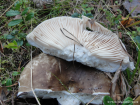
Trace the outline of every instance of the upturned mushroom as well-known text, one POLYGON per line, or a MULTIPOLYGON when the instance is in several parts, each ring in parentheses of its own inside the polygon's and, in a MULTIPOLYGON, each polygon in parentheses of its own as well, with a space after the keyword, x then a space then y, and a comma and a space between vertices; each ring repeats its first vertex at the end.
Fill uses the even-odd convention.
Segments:
POLYGON ((91 19, 84 16, 82 16, 82 19, 69 17, 65 16, 61 16, 63 17, 58 17, 50 19, 47 20, 38 25, 31 33, 27 35, 27 39, 30 44, 39 48, 45 53, 48 54, 70 61, 76 60, 76 61, 88 66, 97 68, 98 69, 107 72, 114 72, 119 68, 121 61, 122 63, 122 70, 125 70, 128 66, 132 71, 134 68, 134 63, 130 61, 124 45, 115 33, 112 32, 95 21, 90 23, 91 19), (94 31, 89 31, 85 28, 88 27, 92 29, 94 31))
MULTIPOLYGON (((22 98, 30 98, 34 97, 34 96, 31 89, 31 63, 32 65, 33 76, 32 74, 33 81, 32 79, 33 88, 37 97, 40 98, 46 99, 53 98, 57 98, 58 102, 62 105, 80 105, 80 103, 87 103, 89 102, 93 104, 102 104, 103 97, 106 95, 110 95, 111 84, 111 80, 102 72, 97 70, 94 68, 89 67, 76 62, 68 62, 59 58, 48 55, 47 55, 43 53, 34 58, 34 59, 27 64, 20 76, 19 83, 19 87, 18 96, 22 98), (22 94, 25 92, 27 94, 22 94), (91 99, 96 98, 93 100, 91 99)), ((116 90, 115 92, 116 94, 120 94, 120 92, 118 86, 116 86, 116 90)))

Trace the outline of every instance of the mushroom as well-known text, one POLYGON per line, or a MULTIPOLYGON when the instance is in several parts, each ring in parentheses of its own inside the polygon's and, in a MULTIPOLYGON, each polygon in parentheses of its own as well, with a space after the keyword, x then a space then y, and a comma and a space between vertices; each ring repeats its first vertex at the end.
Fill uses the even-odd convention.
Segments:
MULTIPOLYGON (((103 96, 111 94, 109 93, 111 86, 111 80, 101 71, 99 71, 94 68, 89 67, 76 62, 68 62, 59 58, 55 57, 43 53, 33 58, 32 62, 32 66, 33 76, 32 75, 33 81, 32 79, 33 88, 37 97, 45 99, 53 98, 57 98, 58 102, 62 105, 80 105, 80 103, 88 103, 91 99, 96 98, 90 103, 95 104, 102 104, 103 96)), ((31 79, 30 81, 31 75, 31 60, 26 66, 20 76, 19 83, 19 87, 18 96, 21 98, 30 98, 34 97, 34 96, 31 89, 31 79)), ((118 86, 116 86, 116 90, 115 92, 116 94, 120 94, 120 92, 118 86)))
POLYGON ((122 63, 122 70, 124 70, 128 67, 132 70, 135 68, 134 63, 129 61, 129 57, 126 51, 125 47, 116 34, 112 32, 98 23, 94 21, 91 22, 91 19, 84 16, 82 16, 82 19, 78 18, 75 18, 64 16, 60 17, 57 17, 50 19, 47 20, 38 25, 31 33, 27 35, 27 39, 30 44, 39 48, 45 53, 48 54, 70 61, 76 60, 76 61, 88 66, 97 68, 98 69, 107 72, 115 72, 120 66, 121 61, 122 63), (89 31, 85 28, 88 27, 92 29, 94 31, 89 31))

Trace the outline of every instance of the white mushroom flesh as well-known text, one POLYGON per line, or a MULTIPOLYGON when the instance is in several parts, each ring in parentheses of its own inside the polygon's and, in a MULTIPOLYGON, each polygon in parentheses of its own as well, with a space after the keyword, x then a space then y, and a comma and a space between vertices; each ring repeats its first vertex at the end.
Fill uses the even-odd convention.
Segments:
POLYGON ((27 35, 27 39, 30 44, 39 48, 45 53, 48 54, 70 61, 76 60, 76 61, 88 66, 97 68, 98 69, 107 72, 115 72, 120 66, 121 60, 122 62, 122 70, 125 70, 128 66, 130 69, 134 69, 134 63, 129 61, 129 57, 124 49, 124 45, 122 46, 120 41, 118 37, 115 33, 113 33, 96 22, 93 23, 95 24, 90 24, 89 20, 91 20, 85 16, 84 15, 82 19, 63 16, 64 17, 58 17, 47 20, 38 25, 31 33, 27 35), (86 27, 92 28, 93 32, 86 30, 86 27))

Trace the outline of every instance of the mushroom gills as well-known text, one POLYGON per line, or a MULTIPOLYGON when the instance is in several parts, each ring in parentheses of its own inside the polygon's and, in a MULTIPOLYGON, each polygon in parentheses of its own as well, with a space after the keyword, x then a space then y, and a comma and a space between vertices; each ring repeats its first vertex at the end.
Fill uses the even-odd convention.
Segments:
POLYGON ((120 66, 121 61, 122 63, 122 70, 124 70, 128 67, 132 70, 135 68, 134 63, 129 61, 129 57, 126 52, 127 51, 124 51, 125 47, 124 46, 120 40, 117 35, 105 28, 95 21, 94 24, 90 24, 89 20, 91 20, 88 18, 83 16, 83 19, 74 18, 70 17, 64 17, 66 16, 62 17, 58 17, 47 20, 38 25, 31 33, 27 35, 27 39, 30 44, 39 48, 45 53, 48 54, 70 61, 76 60, 76 61, 88 66, 97 68, 98 69, 102 71, 109 72, 115 72, 120 66), (93 32, 89 31, 85 29, 86 26, 90 27, 93 31, 93 32))

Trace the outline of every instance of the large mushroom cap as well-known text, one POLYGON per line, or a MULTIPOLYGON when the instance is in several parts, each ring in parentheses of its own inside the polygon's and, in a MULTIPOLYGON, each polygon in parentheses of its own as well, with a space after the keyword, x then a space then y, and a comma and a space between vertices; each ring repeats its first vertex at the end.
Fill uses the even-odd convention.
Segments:
MULTIPOLYGON (((105 95, 109 95, 109 93, 111 86, 111 81, 103 72, 99 71, 98 71, 94 68, 88 67, 76 62, 68 62, 58 58, 48 55, 44 54, 40 54, 32 60, 33 81, 33 89, 34 89, 37 96, 38 97, 46 99, 51 98, 57 98, 57 99, 61 105, 80 105, 81 102, 86 103, 88 103, 95 95, 99 95, 90 103, 97 104, 101 104, 102 100, 105 95)), ((29 98, 34 97, 31 90, 31 62, 29 62, 24 69, 21 75, 20 74, 19 85, 19 89, 18 96, 23 97, 21 98, 31 97, 29 98), (21 94, 25 92, 28 92, 25 94, 21 94)), ((116 93, 119 94, 119 90, 117 86, 116 91, 116 93)))
POLYGON ((91 25, 90 19, 84 16, 83 17, 82 19, 63 16, 64 17, 58 17, 47 20, 38 25, 31 33, 27 35, 27 39, 30 44, 37 47, 41 49, 44 53, 59 57, 68 61, 76 60, 77 62, 81 62, 82 64, 97 68, 97 69, 108 72, 114 72, 119 68, 121 61, 123 61, 122 66, 122 70, 125 70, 128 66, 130 69, 134 69, 134 63, 129 61, 129 57, 124 49, 125 49, 123 43, 119 40, 118 36, 102 26, 99 23, 95 22, 91 25), (91 28, 94 32, 86 30, 86 26, 87 27, 91 28))

